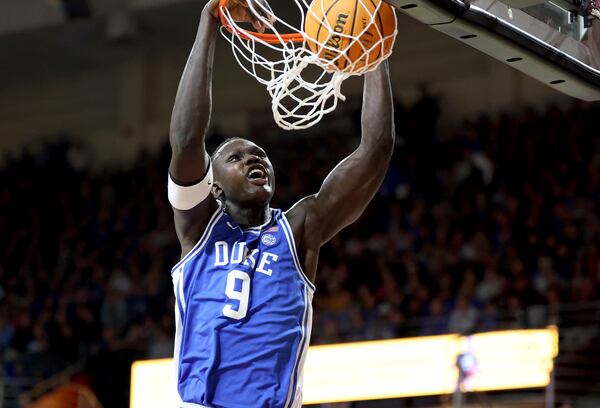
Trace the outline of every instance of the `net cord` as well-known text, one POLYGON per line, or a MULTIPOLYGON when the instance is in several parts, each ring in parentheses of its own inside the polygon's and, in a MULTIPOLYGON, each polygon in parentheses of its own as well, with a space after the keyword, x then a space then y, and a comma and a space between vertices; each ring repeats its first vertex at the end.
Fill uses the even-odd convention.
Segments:
MULTIPOLYGON (((353 75, 361 75, 374 69, 390 54, 398 30, 395 26, 392 33, 384 37, 379 25, 374 23, 380 39, 368 48, 359 40, 369 29, 376 19, 382 2, 371 12, 368 7, 364 7, 371 20, 358 35, 352 36, 336 32, 327 19, 320 22, 330 33, 349 40, 346 49, 340 50, 327 43, 318 43, 319 53, 315 54, 308 45, 308 41, 315 42, 304 33, 304 23, 306 19, 306 13, 319 21, 316 13, 305 0, 294 0, 301 14, 302 27, 298 29, 275 15, 268 5, 257 2, 249 2, 250 11, 272 34, 263 34, 245 29, 235 22, 226 6, 228 0, 221 0, 219 10, 222 23, 221 34, 230 43, 235 59, 243 70, 265 86, 272 100, 271 106, 275 122, 282 128, 288 130, 305 129, 315 125, 327 114, 336 109, 339 100, 346 100, 340 89, 344 80, 353 75), (349 49, 357 44, 361 45, 362 55, 353 61, 345 57, 349 49), (321 71, 317 78, 304 79, 303 74, 310 65, 318 66, 321 71), (346 59, 344 70, 334 72, 334 64, 342 58, 346 59), (327 50, 337 57, 330 60, 320 57, 327 50), (292 33, 283 34, 275 27, 276 23, 292 33), (372 53, 378 48, 377 57, 372 60, 372 53), (271 59, 269 53, 280 55, 275 59, 271 59), (389 50, 386 54, 386 45, 389 41, 389 50), (260 7, 260 13, 254 6, 260 7)), ((321 14, 326 15, 324 4, 321 0, 321 14)))

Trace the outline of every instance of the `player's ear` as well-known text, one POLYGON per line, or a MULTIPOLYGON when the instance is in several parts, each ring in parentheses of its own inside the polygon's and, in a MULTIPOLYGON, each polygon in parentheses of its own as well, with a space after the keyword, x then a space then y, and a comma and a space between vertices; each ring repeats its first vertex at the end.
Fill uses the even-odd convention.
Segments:
POLYGON ((223 190, 218 181, 213 181, 213 183, 211 189, 211 193, 214 198, 219 202, 223 201, 222 200, 223 190))

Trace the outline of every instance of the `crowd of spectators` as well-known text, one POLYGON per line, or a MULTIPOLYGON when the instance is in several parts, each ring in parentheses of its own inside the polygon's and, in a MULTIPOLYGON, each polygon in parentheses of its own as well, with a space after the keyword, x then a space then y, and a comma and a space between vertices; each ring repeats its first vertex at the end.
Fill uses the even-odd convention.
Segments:
MULTIPOLYGON (((380 338, 541 326, 559 322, 561 306, 600 299, 600 138, 598 132, 599 105, 574 105, 569 110, 552 107, 465 121, 452 130, 438 131, 439 108, 434 98, 425 96, 410 108, 399 103, 395 107, 397 141, 392 163, 382 188, 360 220, 342 232, 322 249, 316 283, 312 344, 380 338)), ((156 157, 143 152, 130 168, 93 174, 73 163, 73 144, 55 141, 37 153, 25 152, 19 157, 7 157, 0 173, 0 351, 3 376, 46 376, 83 356, 126 354, 149 358, 171 356, 174 331, 172 285, 169 271, 180 255, 166 193, 166 173, 170 152, 166 145, 156 157)), ((329 170, 357 144, 360 134, 332 132, 311 137, 283 136, 263 143, 274 164, 278 181, 274 207, 287 208, 299 198, 316 191, 329 170)), ((351 112, 344 117, 358 127, 359 112, 351 112)), ((221 141, 217 134, 210 140, 213 145, 221 141)))

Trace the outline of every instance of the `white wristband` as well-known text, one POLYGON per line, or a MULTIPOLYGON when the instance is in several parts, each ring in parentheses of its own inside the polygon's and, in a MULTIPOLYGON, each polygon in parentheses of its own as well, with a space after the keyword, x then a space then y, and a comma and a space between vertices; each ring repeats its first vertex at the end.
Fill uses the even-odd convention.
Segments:
POLYGON ((191 209, 203 201, 210 194, 213 180, 212 165, 209 163, 208 171, 202 180, 195 184, 190 186, 182 186, 176 183, 169 174, 168 181, 168 198, 170 203, 175 209, 182 210, 187 210, 191 209))

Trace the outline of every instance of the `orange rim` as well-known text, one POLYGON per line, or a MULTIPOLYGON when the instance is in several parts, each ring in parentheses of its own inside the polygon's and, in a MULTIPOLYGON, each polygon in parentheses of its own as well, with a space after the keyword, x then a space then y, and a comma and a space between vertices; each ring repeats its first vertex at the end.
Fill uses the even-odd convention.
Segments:
POLYGON ((274 34, 266 34, 247 30, 241 31, 230 25, 225 16, 223 9, 227 7, 228 0, 220 0, 219 5, 219 15, 221 24, 229 31, 238 35, 245 40, 259 40, 271 44, 278 44, 291 42, 296 43, 304 42, 304 37, 300 33, 288 34, 280 34, 279 36, 274 34))

